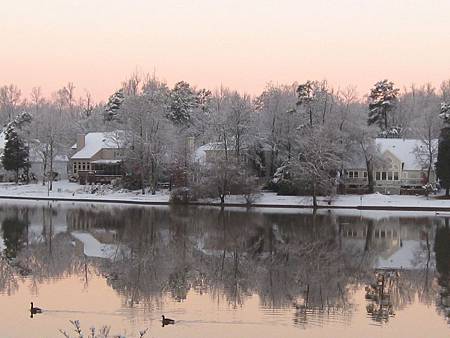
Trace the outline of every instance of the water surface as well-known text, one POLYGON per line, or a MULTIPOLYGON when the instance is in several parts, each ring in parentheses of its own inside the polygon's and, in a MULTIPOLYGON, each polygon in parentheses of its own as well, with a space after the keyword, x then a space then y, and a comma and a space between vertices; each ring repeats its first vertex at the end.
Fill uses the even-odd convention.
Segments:
POLYGON ((110 331, 136 337, 138 330, 149 328, 148 337, 356 337, 448 337, 450 333, 448 299, 450 260, 450 232, 449 219, 431 214, 415 213, 324 211, 318 214, 303 211, 267 209, 261 210, 198 208, 140 207, 60 203, 30 203, 16 204, 5 201, 0 208, 0 305, 1 337, 62 337, 58 329, 72 330, 69 320, 79 320, 86 331, 91 327, 112 326, 110 331), (376 271, 398 273, 389 288, 389 305, 366 299, 365 287, 374 283, 376 271), (43 308, 45 313, 30 318, 29 301, 43 308), (176 325, 162 327, 160 321, 161 314, 176 320, 176 325))

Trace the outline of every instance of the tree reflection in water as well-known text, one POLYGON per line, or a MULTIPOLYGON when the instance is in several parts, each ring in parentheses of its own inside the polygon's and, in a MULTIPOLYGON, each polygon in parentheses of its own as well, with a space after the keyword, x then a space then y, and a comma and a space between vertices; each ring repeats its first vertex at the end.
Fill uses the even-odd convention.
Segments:
POLYGON ((352 299, 354 291, 373 281, 373 271, 381 264, 395 264, 396 257, 402 255, 410 246, 414 248, 413 258, 402 266, 401 277, 390 290, 389 305, 393 312, 397 312, 412 302, 417 295, 422 303, 431 304, 439 291, 433 285, 436 259, 440 285, 448 291, 449 231, 442 219, 386 217, 379 219, 329 214, 281 214, 206 208, 182 208, 110 207, 93 205, 80 207, 21 207, 0 209, 0 216, 5 246, 0 263, 0 289, 11 294, 17 290, 20 272, 27 274, 36 293, 40 284, 48 280, 76 274, 87 288, 92 275, 101 274, 107 279, 107 283, 122 296, 124 305, 132 307, 138 304, 149 309, 159 309, 168 297, 179 302, 185 301, 191 292, 208 295, 217 302, 224 302, 233 308, 242 307, 250 296, 259 295, 261 308, 280 309, 292 309, 294 324, 304 326, 330 320, 349 321, 354 310, 352 299), (84 254, 83 245, 70 234, 74 232, 90 233, 98 242, 114 246, 115 250, 109 259, 88 257, 84 254))
POLYGON ((436 265, 439 276, 438 279, 438 283, 440 287, 438 299, 437 301, 438 309, 447 317, 450 325, 450 243, 450 231, 449 218, 445 218, 445 224, 437 229, 434 248, 436 256, 436 265))

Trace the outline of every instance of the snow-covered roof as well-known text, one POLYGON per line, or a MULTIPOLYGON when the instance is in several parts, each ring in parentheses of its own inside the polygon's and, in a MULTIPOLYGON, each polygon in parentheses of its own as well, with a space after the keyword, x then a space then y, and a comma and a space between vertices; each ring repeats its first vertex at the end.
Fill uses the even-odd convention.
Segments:
POLYGON ((402 269, 420 269, 424 268, 424 262, 419 262, 417 259, 417 253, 421 252, 421 246, 419 241, 411 240, 402 240, 402 246, 397 248, 397 249, 393 254, 386 258, 378 257, 376 265, 377 268, 402 269))
MULTIPOLYGON (((376 144, 382 154, 388 151, 400 160, 404 165, 403 170, 419 170, 423 169, 417 158, 416 149, 423 150, 424 154, 426 154, 425 144, 421 141, 417 139, 409 139, 387 138, 376 138, 376 144)), ((437 147, 438 139, 432 141, 436 144, 433 146, 437 147)))
POLYGON ((110 244, 104 244, 100 242, 93 236, 89 233, 77 232, 72 232, 71 235, 84 244, 84 254, 89 257, 112 258, 117 250, 117 246, 110 244))
MULTIPOLYGON (((206 152, 209 151, 223 151, 225 150, 225 146, 223 142, 212 142, 214 143, 209 143, 201 146, 197 148, 194 154, 194 161, 200 163, 204 163, 206 160, 206 152)), ((234 146, 228 144, 227 146, 227 150, 229 151, 233 151, 234 150, 234 146)))
POLYGON ((97 153, 102 149, 114 149, 120 148, 120 144, 124 142, 119 139, 122 138, 123 140, 123 133, 119 132, 93 132, 85 135, 85 146, 73 155, 70 159, 89 159, 97 153))

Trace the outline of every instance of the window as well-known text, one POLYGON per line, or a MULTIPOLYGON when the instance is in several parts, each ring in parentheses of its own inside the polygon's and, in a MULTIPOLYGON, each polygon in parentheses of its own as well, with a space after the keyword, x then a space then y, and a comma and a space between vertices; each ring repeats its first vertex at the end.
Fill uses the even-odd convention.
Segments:
POLYGON ((356 171, 354 173, 354 178, 358 178, 359 177, 359 173, 360 172, 356 171))
POLYGON ((376 172, 376 180, 380 180, 381 179, 380 172, 376 172))
POLYGON ((380 173, 382 174, 382 176, 381 180, 386 180, 387 178, 387 173, 385 172, 380 173))
POLYGON ((388 174, 388 180, 392 180, 393 178, 393 173, 391 172, 386 173, 388 174))
POLYGON ((75 162, 73 165, 73 173, 76 173, 77 171, 77 166, 75 162))
POLYGON ((395 181, 399 180, 399 173, 398 172, 394 172, 394 180, 397 180, 395 181))
POLYGON ((347 174, 348 178, 353 178, 353 171, 349 171, 347 174))
POLYGON ((363 173, 363 177, 366 178, 367 178, 368 175, 367 171, 364 171, 363 173))

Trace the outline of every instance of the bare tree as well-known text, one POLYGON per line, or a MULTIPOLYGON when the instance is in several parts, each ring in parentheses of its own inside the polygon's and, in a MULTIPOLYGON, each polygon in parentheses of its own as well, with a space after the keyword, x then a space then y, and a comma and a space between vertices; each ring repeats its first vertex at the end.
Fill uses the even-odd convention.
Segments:
POLYGON ((16 115, 16 111, 20 101, 21 97, 21 91, 15 84, 11 84, 0 87, 0 108, 3 115, 2 118, 6 120, 5 123, 12 121, 13 117, 16 115))

